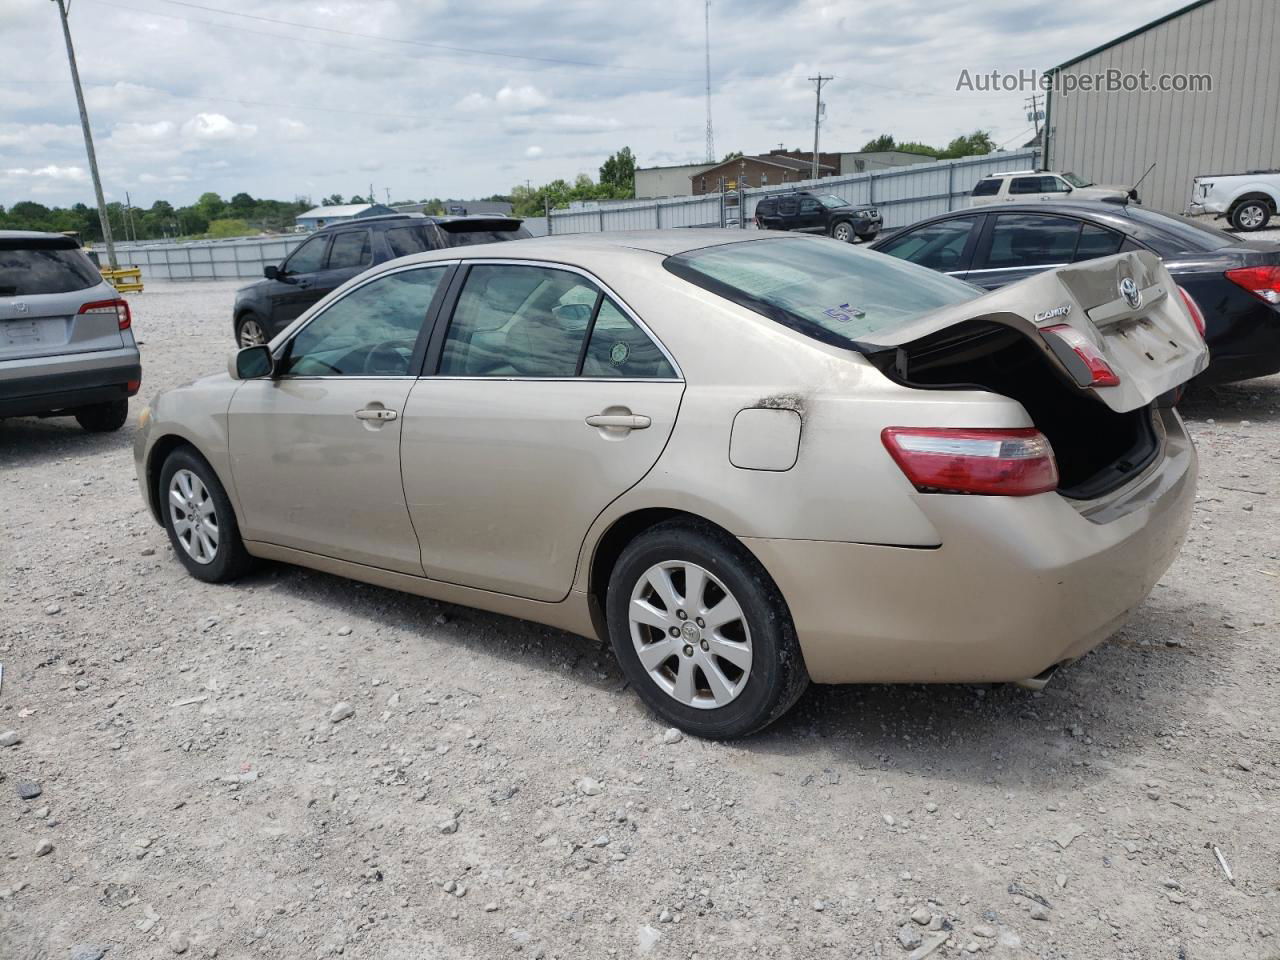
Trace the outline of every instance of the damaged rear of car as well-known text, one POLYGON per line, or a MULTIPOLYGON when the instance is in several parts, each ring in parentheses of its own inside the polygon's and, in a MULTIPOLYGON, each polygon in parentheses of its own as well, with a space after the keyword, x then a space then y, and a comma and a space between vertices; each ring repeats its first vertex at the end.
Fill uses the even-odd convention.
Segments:
MULTIPOLYGON (((826 344, 855 351, 886 380, 831 405, 851 438, 877 434, 882 450, 850 456, 851 510, 858 505, 859 485, 874 497, 891 462, 900 489, 927 523, 930 535, 894 541, 743 539, 778 581, 796 622, 810 675, 818 682, 1018 681, 1039 687, 1056 666, 1082 655, 1117 629, 1173 561, 1189 524, 1197 469, 1194 449, 1173 404, 1180 388, 1209 362, 1199 310, 1151 253, 1129 253, 1066 267, 987 294, 945 276, 924 277, 867 253, 793 249, 784 240, 698 250, 667 263, 672 272, 826 344)), ((817 399, 805 428, 823 428, 817 399)))

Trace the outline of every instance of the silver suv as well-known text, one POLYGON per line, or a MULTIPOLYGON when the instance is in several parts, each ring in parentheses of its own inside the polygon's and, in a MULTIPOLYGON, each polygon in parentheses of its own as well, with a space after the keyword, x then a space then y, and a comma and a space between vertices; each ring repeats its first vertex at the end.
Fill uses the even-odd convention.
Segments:
POLYGON ((74 239, 59 234, 0 230, 0 418, 23 416, 72 416, 89 432, 118 430, 128 418, 128 398, 139 391, 141 376, 140 356, 132 332, 129 306, 105 280, 74 239))

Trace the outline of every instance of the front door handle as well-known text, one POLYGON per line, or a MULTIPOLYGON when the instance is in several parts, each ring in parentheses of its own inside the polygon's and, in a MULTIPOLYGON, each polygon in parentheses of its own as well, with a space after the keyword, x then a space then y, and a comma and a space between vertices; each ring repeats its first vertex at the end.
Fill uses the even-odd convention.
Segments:
POLYGON ((371 407, 357 410, 354 415, 357 419, 367 421, 395 421, 398 417, 398 412, 394 410, 377 407, 371 407))
POLYGON ((643 415, 625 414, 599 414, 588 416, 585 421, 589 425, 595 427, 633 430, 646 429, 651 425, 651 418, 643 415))

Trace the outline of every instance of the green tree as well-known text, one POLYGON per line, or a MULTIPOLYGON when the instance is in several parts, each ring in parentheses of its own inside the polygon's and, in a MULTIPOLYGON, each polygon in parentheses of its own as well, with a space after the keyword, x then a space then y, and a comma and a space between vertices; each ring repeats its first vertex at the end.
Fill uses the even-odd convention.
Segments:
POLYGON ((343 205, 345 202, 341 194, 334 193, 322 200, 322 205, 330 206, 331 205, 343 205))
POLYGON ((881 134, 881 135, 867 142, 862 148, 862 152, 880 152, 889 151, 897 149, 894 137, 889 134, 881 134))
POLYGON ((728 153, 723 157, 721 163, 736 159, 742 158, 744 155, 741 150, 728 153))
POLYGON ((210 237, 219 238, 227 238, 253 235, 262 232, 251 227, 244 219, 233 218, 215 219, 209 223, 207 232, 210 237))
POLYGON ((599 185, 609 189, 611 195, 621 197, 630 197, 634 195, 634 187, 636 164, 635 158, 630 148, 625 147, 610 156, 599 169, 599 185))

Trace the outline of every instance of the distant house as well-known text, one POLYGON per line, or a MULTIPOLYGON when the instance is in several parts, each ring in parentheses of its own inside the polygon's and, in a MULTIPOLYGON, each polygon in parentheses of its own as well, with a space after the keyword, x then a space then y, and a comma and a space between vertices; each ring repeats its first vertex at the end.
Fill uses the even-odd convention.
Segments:
MULTIPOLYGON (((719 192, 721 180, 736 187, 762 187, 811 179, 813 168, 811 155, 805 160, 789 151, 775 150, 763 155, 745 156, 724 161, 690 176, 691 195, 719 192)), ((819 154, 818 177, 830 177, 840 173, 839 154, 819 154)))
POLYGON ((363 217, 391 214, 397 212, 390 207, 379 203, 359 203, 316 207, 299 215, 294 219, 297 226, 308 231, 312 231, 333 224, 363 217))
POLYGON ((634 190, 636 199, 648 199, 664 197, 687 196, 691 194, 691 184, 690 177, 711 168, 713 164, 705 162, 698 163, 637 168, 635 172, 634 190))
POLYGON ((896 150, 842 153, 838 156, 841 175, 848 175, 923 163, 936 163, 936 157, 896 150))

